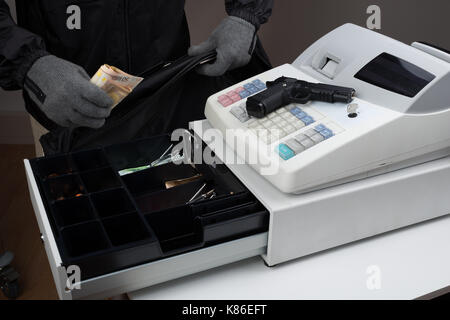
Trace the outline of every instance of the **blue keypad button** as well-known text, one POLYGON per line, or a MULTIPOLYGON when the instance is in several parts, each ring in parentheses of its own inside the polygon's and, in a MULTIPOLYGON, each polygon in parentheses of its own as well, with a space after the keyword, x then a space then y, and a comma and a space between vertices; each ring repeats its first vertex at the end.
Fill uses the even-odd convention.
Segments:
POLYGON ((286 145, 285 144, 281 144, 277 147, 277 151, 280 156, 283 160, 288 160, 295 156, 295 152, 286 145))
POLYGON ((253 81, 252 80, 252 84, 256 86, 257 89, 262 90, 266 89, 266 85, 260 80, 258 79, 253 81))
POLYGON ((240 95, 241 99, 244 99, 250 96, 252 94, 248 91, 246 90, 242 90, 244 91, 239 92, 239 97, 240 95))
POLYGON ((317 126, 316 125, 315 129, 317 132, 321 132, 321 131, 329 129, 325 126, 326 125, 321 124, 317 126))
POLYGON ((301 109, 300 109, 297 107, 292 107, 294 108, 290 109, 290 111, 293 115, 297 115, 295 114, 302 112, 301 109))
POLYGON ((331 130, 327 129, 320 131, 320 134, 326 139, 328 139, 334 136, 334 134, 331 130))
POLYGON ((248 91, 252 94, 259 92, 259 90, 256 86, 252 85, 247 89, 246 90, 248 91))
POLYGON ((252 94, 256 93, 260 91, 255 85, 251 83, 246 83, 248 84, 244 84, 244 86, 243 86, 245 90, 246 90, 252 94))
POLYGON ((303 121, 304 118, 308 117, 308 113, 307 115, 306 113, 302 111, 299 113, 295 114, 295 115, 298 119, 303 121))
POLYGON ((297 118, 301 118, 307 116, 307 114, 301 110, 301 109, 297 107, 292 107, 294 108, 290 109, 291 114, 294 114, 292 115, 299 117, 297 118))
POLYGON ((301 118, 302 123, 303 121, 306 127, 307 126, 314 123, 315 121, 311 116, 307 116, 303 118, 301 118))

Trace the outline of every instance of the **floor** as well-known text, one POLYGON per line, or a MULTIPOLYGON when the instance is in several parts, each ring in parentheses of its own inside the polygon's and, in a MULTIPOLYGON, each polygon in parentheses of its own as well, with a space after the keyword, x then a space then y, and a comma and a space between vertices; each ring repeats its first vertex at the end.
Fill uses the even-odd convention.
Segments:
MULTIPOLYGON (((58 298, 45 251, 40 239, 40 235, 33 209, 30 201, 24 168, 23 159, 34 157, 35 150, 33 145, 0 145, 0 172, 1 176, 0 185, 0 252, 7 250, 16 254, 12 265, 21 273, 20 281, 22 288, 22 293, 19 299, 54 299, 58 298)), ((0 300, 6 299, 0 291, 0 300)))

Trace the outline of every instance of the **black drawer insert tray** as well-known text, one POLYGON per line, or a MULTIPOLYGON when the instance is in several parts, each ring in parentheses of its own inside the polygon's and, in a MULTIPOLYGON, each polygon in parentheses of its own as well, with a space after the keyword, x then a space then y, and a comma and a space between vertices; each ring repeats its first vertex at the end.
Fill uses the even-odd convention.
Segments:
POLYGON ((30 160, 64 266, 79 265, 83 280, 197 249, 267 231, 269 218, 268 212, 224 164, 214 165, 166 164, 123 176, 118 175, 119 170, 147 165, 158 159, 172 143, 168 134, 118 145, 34 159, 30 160), (214 189, 214 198, 189 203, 190 198, 203 186, 202 192, 214 189), (193 181, 167 189, 164 182, 192 177, 202 175, 193 181))

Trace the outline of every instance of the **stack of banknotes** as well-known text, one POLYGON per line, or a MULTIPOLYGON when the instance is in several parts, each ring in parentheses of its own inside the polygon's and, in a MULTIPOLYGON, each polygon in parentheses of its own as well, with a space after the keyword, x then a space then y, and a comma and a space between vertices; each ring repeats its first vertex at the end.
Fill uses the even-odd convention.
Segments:
POLYGON ((112 98, 114 102, 113 107, 117 106, 120 102, 132 92, 134 88, 138 86, 143 79, 143 78, 135 76, 130 75, 115 67, 104 64, 100 68, 90 81, 99 87, 103 90, 112 98))

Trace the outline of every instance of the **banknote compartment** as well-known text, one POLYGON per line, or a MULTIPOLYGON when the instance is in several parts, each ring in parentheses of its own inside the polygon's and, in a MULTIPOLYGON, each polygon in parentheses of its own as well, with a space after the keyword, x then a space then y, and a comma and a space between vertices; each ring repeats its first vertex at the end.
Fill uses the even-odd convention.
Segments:
POLYGON ((109 166, 105 153, 102 149, 95 149, 97 150, 83 151, 72 154, 72 158, 76 165, 78 171, 86 171, 109 166))
POLYGON ((197 176, 199 173, 194 167, 189 164, 181 164, 177 165, 172 163, 167 164, 155 167, 123 176, 122 179, 127 187, 133 195, 137 196, 163 190, 167 189, 166 182, 188 179, 197 176))
POLYGON ((173 188, 150 193, 142 195, 136 198, 136 202, 139 209, 143 212, 147 212, 158 211, 175 207, 188 203, 196 194, 202 187, 205 191, 213 187, 202 179, 196 181, 181 185, 173 188))
POLYGON ((171 140, 169 135, 161 135, 153 137, 110 146, 105 148, 106 155, 112 167, 117 171, 125 169, 139 167, 149 165, 154 161, 158 159, 174 144, 171 140))
POLYGON ((107 167, 102 169, 96 169, 84 172, 80 174, 83 182, 86 188, 87 192, 92 193, 116 188, 121 187, 121 182, 118 177, 116 172, 113 171, 111 167, 107 167))

